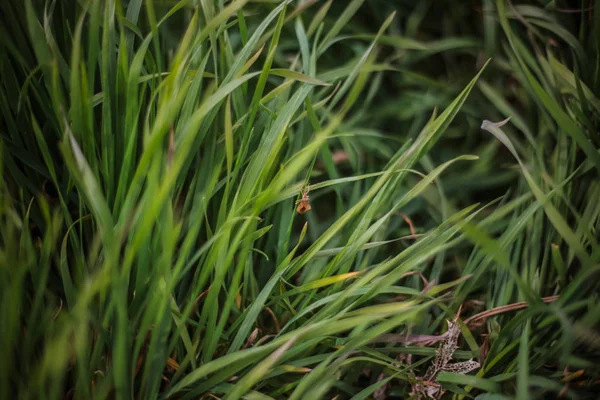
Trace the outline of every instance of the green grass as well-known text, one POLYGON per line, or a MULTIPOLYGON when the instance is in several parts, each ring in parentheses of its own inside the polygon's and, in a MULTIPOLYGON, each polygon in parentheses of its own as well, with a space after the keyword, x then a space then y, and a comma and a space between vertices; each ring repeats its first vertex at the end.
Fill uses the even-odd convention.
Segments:
POLYGON ((181 0, 2 1, 0 16, 0 398, 319 399, 426 398, 415 391, 447 350, 456 364, 472 359, 481 365, 472 372, 448 367, 433 374, 437 397, 463 399, 593 398, 599 389, 600 263, 600 8, 588 9, 588 2, 483 0, 478 2, 384 0, 314 1, 181 0), (311 212, 298 214, 293 204, 309 184, 311 212), (461 331, 456 350, 451 345, 453 334, 445 320, 456 320, 461 331))

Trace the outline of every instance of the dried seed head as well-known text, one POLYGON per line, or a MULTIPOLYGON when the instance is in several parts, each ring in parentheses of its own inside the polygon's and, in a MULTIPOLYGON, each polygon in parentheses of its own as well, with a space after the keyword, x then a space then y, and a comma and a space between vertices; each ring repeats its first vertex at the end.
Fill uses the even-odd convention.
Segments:
POLYGON ((307 200, 305 201, 301 201, 296 209, 298 213, 303 214, 307 212, 312 208, 308 202, 307 200))

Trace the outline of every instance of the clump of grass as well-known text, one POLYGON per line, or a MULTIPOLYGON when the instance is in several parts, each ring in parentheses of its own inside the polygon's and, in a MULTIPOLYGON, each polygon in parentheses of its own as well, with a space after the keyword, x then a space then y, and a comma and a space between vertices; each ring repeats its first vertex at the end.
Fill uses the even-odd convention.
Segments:
POLYGON ((459 4, 441 17, 425 2, 414 7, 403 2, 318 2, 180 1, 175 3, 102 1, 54 2, 4 2, 2 17, 0 240, 0 397, 47 398, 333 398, 477 396, 482 399, 503 394, 523 399, 553 395, 588 397, 597 385, 598 268, 599 170, 598 105, 598 9, 560 18, 560 11, 484 0, 482 15, 459 4), (310 181, 310 211, 300 215, 294 208, 310 181))

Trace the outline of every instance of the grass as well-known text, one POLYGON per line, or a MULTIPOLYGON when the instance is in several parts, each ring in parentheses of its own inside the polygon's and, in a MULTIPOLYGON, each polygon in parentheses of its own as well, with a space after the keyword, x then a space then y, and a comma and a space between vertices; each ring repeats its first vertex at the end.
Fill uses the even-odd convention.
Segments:
POLYGON ((522 399, 560 397, 591 400, 598 389, 600 256, 600 135, 600 10, 579 2, 472 2, 348 1, 63 1, 4 1, 1 6, 0 169, 0 398, 344 399, 427 398, 522 399), (311 211, 299 215, 294 205, 309 185, 311 211))

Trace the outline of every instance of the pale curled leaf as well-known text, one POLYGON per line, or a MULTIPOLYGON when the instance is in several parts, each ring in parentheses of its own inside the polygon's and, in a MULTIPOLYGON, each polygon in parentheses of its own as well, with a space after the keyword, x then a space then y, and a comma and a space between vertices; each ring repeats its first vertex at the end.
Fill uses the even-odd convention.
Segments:
POLYGON ((485 119, 482 123, 481 128, 491 133, 507 147, 515 157, 519 163, 521 163, 520 159, 516 151, 510 140, 506 135, 500 128, 506 124, 512 118, 508 116, 508 118, 502 121, 495 123, 485 119))
POLYGON ((471 359, 467 361, 447 364, 443 369, 443 371, 456 373, 461 374, 466 374, 480 367, 480 363, 471 359))

